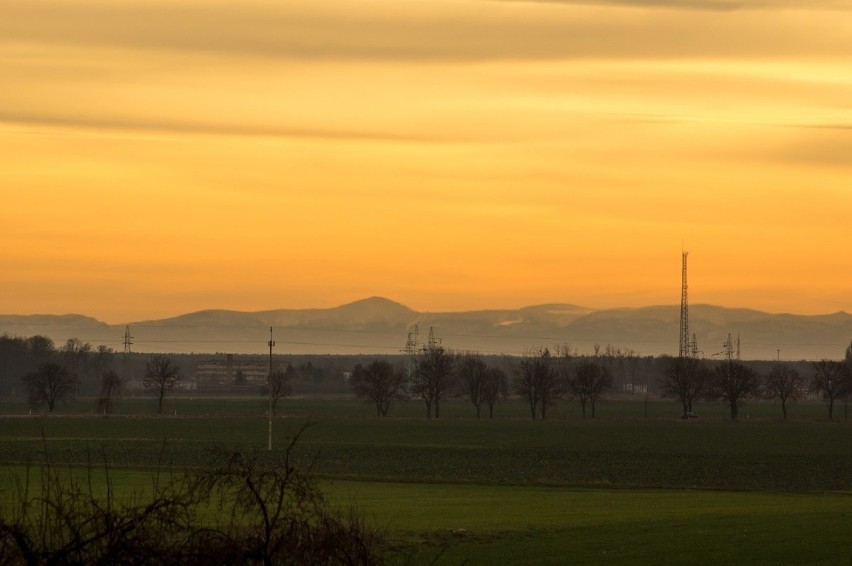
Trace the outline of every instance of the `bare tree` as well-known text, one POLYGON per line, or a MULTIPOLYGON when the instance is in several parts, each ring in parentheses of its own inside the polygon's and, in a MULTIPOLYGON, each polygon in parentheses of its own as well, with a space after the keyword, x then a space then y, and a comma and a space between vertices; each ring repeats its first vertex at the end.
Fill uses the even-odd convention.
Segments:
POLYGON ((481 385, 480 393, 482 400, 489 408, 489 418, 493 418, 494 405, 505 395, 507 377, 505 373, 502 369, 495 367, 490 367, 485 370, 481 385))
POLYGON ((289 363, 284 371, 278 370, 273 372, 270 376, 270 384, 262 390, 262 395, 267 395, 271 396, 272 414, 277 415, 277 404, 280 399, 291 395, 293 391, 293 387, 292 383, 295 379, 298 373, 296 369, 289 363))
POLYGON ((741 363, 730 360, 720 364, 710 376, 708 383, 708 393, 709 397, 724 399, 729 403, 731 421, 737 420, 739 403, 742 400, 758 393, 760 386, 760 379, 757 372, 741 363))
POLYGON ((572 394, 580 401, 584 419, 587 414, 587 403, 591 409, 591 417, 595 418, 596 403, 603 393, 612 386, 612 377, 607 367, 594 360, 581 360, 575 363, 568 379, 568 387, 572 394))
POLYGON ((557 368, 553 357, 548 348, 543 349, 523 356, 515 370, 514 386, 515 392, 526 398, 530 409, 532 419, 540 418, 545 420, 547 412, 547 408, 566 393, 566 384, 564 376, 557 368))
MULTIPOLYGON (((79 387, 81 381, 88 379, 92 357, 92 347, 90 343, 84 342, 77 338, 69 338, 59 351, 64 365, 68 368, 72 375, 77 377, 77 386, 79 387)), ((78 392, 75 388, 75 397, 78 392)))
POLYGON ((402 372, 394 368, 392 364, 385 360, 374 360, 366 368, 359 364, 353 369, 351 380, 354 391, 359 398, 365 398, 375 402, 377 416, 387 416, 388 411, 392 400, 404 398, 403 384, 405 380, 402 372))
POLYGON ((851 388, 850 383, 852 380, 846 366, 843 362, 824 359, 814 364, 815 370, 815 374, 812 380, 812 387, 817 391, 822 393, 824 399, 828 400, 828 410, 829 420, 833 420, 833 414, 834 404, 836 400, 848 394, 851 388))
POLYGON ((625 386, 628 381, 633 385, 633 375, 635 372, 635 362, 638 361, 638 356, 633 349, 619 347, 607 344, 601 357, 603 362, 611 375, 617 392, 622 392, 626 390, 625 386))
POLYGON ((163 355, 154 355, 146 363, 146 373, 143 382, 146 388, 154 390, 158 397, 158 414, 162 414, 162 408, 163 400, 167 392, 174 388, 180 375, 180 368, 169 358, 163 355))
POLYGON ((412 395, 420 396, 426 404, 427 419, 432 417, 432 406, 435 406, 435 418, 440 418, 440 402, 453 383, 454 379, 453 367, 454 361, 453 355, 445 351, 443 347, 437 345, 433 345, 424 349, 419 358, 412 386, 412 395))
POLYGON ((28 468, 24 480, 17 483, 4 504, 4 515, 0 520, 0 565, 34 564, 332 564, 367 565, 382 562, 379 538, 355 511, 342 512, 327 504, 315 481, 296 466, 293 458, 294 438, 282 458, 273 459, 234 452, 218 452, 209 466, 162 478, 156 476, 148 489, 128 492, 115 489, 108 466, 103 466, 104 481, 93 481, 99 474, 99 467, 90 465, 84 479, 48 464, 37 478, 28 468))
POLYGON ((121 396, 122 380, 116 371, 110 369, 102 373, 101 384, 101 390, 97 405, 99 410, 103 411, 104 416, 109 415, 112 400, 121 396))
POLYGON ((787 420, 787 402, 790 400, 796 400, 801 396, 804 380, 800 373, 792 366, 785 364, 778 364, 772 368, 766 376, 764 381, 765 389, 765 394, 768 399, 779 399, 781 403, 783 418, 787 420))
POLYGON ((469 354, 464 356, 458 361, 456 370, 459 378, 465 387, 469 399, 475 408, 477 420, 481 415, 481 406, 483 402, 483 391, 485 386, 484 382, 487 370, 486 363, 477 355, 469 354))
POLYGON ((48 362, 40 365, 37 371, 30 373, 23 378, 27 388, 29 404, 33 406, 47 404, 49 411, 53 411, 57 402, 69 398, 74 394, 77 383, 77 377, 70 372, 66 367, 56 363, 48 362))
POLYGON ((39 363, 44 363, 50 360, 55 353, 55 346, 53 341, 48 337, 40 335, 35 335, 27 338, 27 352, 39 363))
POLYGON ((682 418, 686 418, 692 414, 693 404, 704 392, 709 373, 702 362, 698 358, 684 357, 670 358, 662 376, 658 380, 658 384, 664 397, 671 397, 679 399, 682 405, 682 418))
POLYGON ((112 348, 100 344, 94 352, 89 365, 93 374, 102 378, 105 372, 113 368, 115 357, 115 352, 112 348))

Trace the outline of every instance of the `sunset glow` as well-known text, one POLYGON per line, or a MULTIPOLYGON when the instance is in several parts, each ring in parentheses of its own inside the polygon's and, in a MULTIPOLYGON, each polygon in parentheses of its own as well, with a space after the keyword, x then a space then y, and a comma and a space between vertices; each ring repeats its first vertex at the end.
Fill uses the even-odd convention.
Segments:
POLYGON ((694 302, 810 314, 852 309, 852 2, 793 3, 782 0, 606 0, 534 2, 491 0, 353 0, 217 3, 204 1, 122 2, 8 0, 0 24, 0 264, 0 313, 83 313, 114 323, 212 308, 247 310, 331 306, 378 294, 423 311, 464 310, 558 303, 605 307, 678 303, 682 248, 690 250, 690 297, 694 302))

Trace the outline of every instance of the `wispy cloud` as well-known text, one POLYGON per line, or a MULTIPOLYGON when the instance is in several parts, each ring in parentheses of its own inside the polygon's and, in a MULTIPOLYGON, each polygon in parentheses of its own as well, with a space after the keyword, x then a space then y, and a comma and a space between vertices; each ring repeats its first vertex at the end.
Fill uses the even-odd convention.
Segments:
MULTIPOLYGON (((74 2, 37 2, 13 0, 5 4, 0 27, 0 41, 110 47, 120 49, 205 52, 230 55, 303 59, 446 60, 703 57, 750 56, 796 56, 809 53, 848 55, 848 42, 845 23, 829 16, 801 18, 784 17, 767 24, 764 12, 743 13, 733 17, 726 12, 758 7, 765 10, 798 5, 780 0, 633 0, 550 0, 539 3, 540 8, 519 10, 516 1, 399 3, 384 1, 324 4, 299 2, 280 4, 242 3, 205 5, 176 3, 150 4, 74 2), (676 8, 714 12, 694 14, 676 8), (654 8, 649 14, 638 8, 654 8)), ((836 9, 849 7, 849 1, 828 4, 836 9)), ((808 5, 802 12, 822 13, 808 5)))
POLYGON ((657 8, 681 10, 722 11, 755 10, 769 10, 789 8, 812 10, 852 10, 852 3, 848 0, 825 0, 818 2, 803 2, 799 0, 484 0, 492 2, 544 3, 571 6, 587 6, 591 5, 628 7, 633 8, 657 8))
POLYGON ((412 133, 399 134, 391 132, 350 130, 342 129, 337 130, 304 128, 291 128, 280 126, 242 125, 202 121, 196 122, 173 120, 168 121, 120 119, 109 117, 82 117, 65 115, 31 114, 0 112, 0 123, 14 124, 25 126, 65 127, 96 130, 141 132, 167 134, 193 134, 197 135, 324 139, 346 141, 365 141, 407 143, 428 143, 471 142, 474 138, 462 136, 435 136, 412 133))

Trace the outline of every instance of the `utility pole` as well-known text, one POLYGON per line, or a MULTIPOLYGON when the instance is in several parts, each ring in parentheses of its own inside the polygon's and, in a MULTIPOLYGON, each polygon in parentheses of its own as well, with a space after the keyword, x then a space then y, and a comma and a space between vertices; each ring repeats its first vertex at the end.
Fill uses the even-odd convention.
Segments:
POLYGON ((268 341, 269 351, 269 378, 268 385, 269 389, 268 406, 268 451, 272 451, 273 442, 272 438, 273 434, 273 421, 272 417, 273 397, 273 357, 273 347, 275 346, 275 342, 272 338, 272 327, 270 327, 270 340, 268 341))

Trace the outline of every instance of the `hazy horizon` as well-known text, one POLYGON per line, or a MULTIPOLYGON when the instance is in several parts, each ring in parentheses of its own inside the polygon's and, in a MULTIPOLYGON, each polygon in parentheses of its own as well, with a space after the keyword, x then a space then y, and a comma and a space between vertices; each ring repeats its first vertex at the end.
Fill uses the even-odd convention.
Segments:
MULTIPOLYGON (((133 319, 129 318, 110 320, 85 312, 0 312, 0 316, 84 316, 112 326, 117 326, 148 321, 169 319, 197 313, 223 311, 250 314, 280 311, 319 310, 333 310, 337 308, 377 299, 388 301, 410 309, 417 314, 444 314, 497 311, 513 311, 529 308, 548 306, 568 306, 593 312, 616 310, 636 310, 656 308, 679 308, 680 304, 675 302, 632 306, 591 306, 568 302, 533 303, 514 306, 497 306, 467 309, 421 309, 389 297, 381 295, 374 295, 337 304, 297 307, 285 306, 255 309, 250 310, 234 308, 210 307, 187 311, 177 311, 158 316, 144 316, 133 319)), ((804 313, 792 311, 771 311, 744 306, 736 307, 700 302, 691 302, 689 307, 710 307, 734 310, 750 310, 770 315, 825 316, 836 314, 851 314, 844 310, 829 312, 804 313)))

